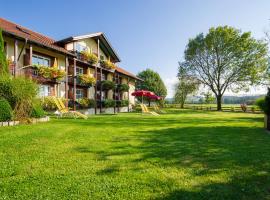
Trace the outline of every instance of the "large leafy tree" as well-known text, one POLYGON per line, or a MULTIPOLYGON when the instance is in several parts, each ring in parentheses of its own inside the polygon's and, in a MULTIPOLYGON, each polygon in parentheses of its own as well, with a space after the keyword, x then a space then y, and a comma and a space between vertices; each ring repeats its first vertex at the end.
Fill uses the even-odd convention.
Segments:
POLYGON ((140 72, 136 75, 140 78, 143 79, 143 82, 138 83, 136 86, 137 89, 142 90, 148 90, 153 92, 157 95, 159 96, 166 97, 167 93, 167 90, 163 81, 158 73, 150 69, 146 69, 146 70, 140 72))
POLYGON ((4 49, 4 41, 2 35, 2 31, 0 28, 0 74, 8 74, 8 66, 6 56, 4 49))
POLYGON ((265 74, 267 67, 267 45, 262 41, 257 40, 252 37, 250 32, 242 32, 232 27, 225 26, 221 27, 210 28, 208 33, 206 35, 200 34, 194 38, 190 39, 185 51, 185 65, 190 73, 195 76, 203 84, 209 87, 216 97, 217 103, 217 109, 221 111, 221 102, 224 92, 229 89, 236 91, 247 89, 251 85, 260 83, 265 74))
POLYGON ((199 87, 199 83, 197 79, 191 75, 190 76, 187 72, 187 69, 184 65, 183 67, 183 63, 179 63, 178 73, 177 78, 178 76, 178 82, 175 87, 175 92, 174 99, 176 103, 180 103, 181 108, 183 108, 187 97, 188 95, 193 93, 197 91, 199 87))

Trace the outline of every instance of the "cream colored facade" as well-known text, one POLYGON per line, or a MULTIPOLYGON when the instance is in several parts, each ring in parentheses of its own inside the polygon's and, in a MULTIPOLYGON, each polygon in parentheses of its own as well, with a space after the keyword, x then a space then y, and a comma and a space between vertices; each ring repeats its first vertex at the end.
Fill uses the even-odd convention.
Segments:
MULTIPOLYGON (((53 66, 59 69, 66 70, 66 60, 67 56, 54 50, 50 50, 47 48, 43 48, 34 44, 31 44, 32 48, 33 55, 36 53, 53 58, 53 66)), ((24 47, 25 41, 17 40, 18 44, 17 55, 21 54, 21 55, 18 61, 16 71, 17 71, 16 75, 21 75, 27 66, 25 64, 25 56, 30 48, 30 44, 28 42, 24 47)), ((75 44, 77 43, 87 48, 92 53, 98 54, 98 48, 97 44, 95 40, 91 38, 86 38, 88 39, 79 40, 75 42, 66 43, 65 48, 69 51, 74 51, 75 44)), ((128 84, 130 88, 129 92, 124 92, 120 95, 122 100, 129 100, 131 106, 135 104, 135 98, 131 94, 135 89, 135 80, 132 78, 128 78, 126 75, 120 74, 121 78, 121 84, 128 84)), ((8 59, 14 62, 15 52, 15 39, 11 37, 4 36, 4 40, 6 44, 6 54, 8 59)), ((54 91, 53 95, 64 98, 67 96, 66 92, 67 90, 65 80, 63 80, 59 83, 51 84, 52 90, 54 91)), ((95 87, 87 88, 87 93, 86 97, 90 99, 95 99, 95 87)), ((104 60, 110 59, 110 56, 106 55, 100 48, 99 50, 99 54, 104 60)), ((114 91, 110 89, 107 93, 107 99, 114 99, 114 91)), ((114 72, 107 72, 107 80, 114 81, 114 72)), ((95 69, 89 67, 86 73, 95 76, 95 69)), ((69 89, 72 85, 68 85, 69 89)))

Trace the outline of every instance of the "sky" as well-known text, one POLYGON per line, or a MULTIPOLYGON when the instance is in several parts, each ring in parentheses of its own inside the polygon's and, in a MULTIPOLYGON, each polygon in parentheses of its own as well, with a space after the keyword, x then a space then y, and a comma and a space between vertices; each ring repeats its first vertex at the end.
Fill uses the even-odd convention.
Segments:
MULTIPOLYGON (((189 39, 194 37, 201 32, 206 33, 210 27, 223 25, 227 25, 235 27, 244 31, 251 31, 253 36, 258 39, 264 38, 264 31, 270 28, 270 0, 203 0, 75 0, 50 0, 42 1, 26 0, 22 1, 16 0, 10 1, 2 0, 1 5, 5 9, 1 9, 0 17, 7 19, 38 32, 58 40, 70 36, 90 33, 95 32, 104 32, 117 52, 121 59, 119 66, 135 74, 147 68, 150 68, 159 73, 165 83, 168 90, 168 97, 173 97, 173 86, 177 81, 176 77, 178 65, 178 61, 183 60, 184 50, 189 39)), ((259 88, 250 90, 250 94, 264 92, 259 88)))

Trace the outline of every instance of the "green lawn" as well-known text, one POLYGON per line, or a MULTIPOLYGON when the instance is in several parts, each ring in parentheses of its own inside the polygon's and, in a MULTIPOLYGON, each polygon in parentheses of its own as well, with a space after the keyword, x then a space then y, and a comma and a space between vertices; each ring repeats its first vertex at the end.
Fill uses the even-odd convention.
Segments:
POLYGON ((0 199, 126 199, 130 200, 139 199, 155 199, 159 200, 170 199, 259 199, 270 199, 270 135, 263 130, 263 116, 258 114, 207 112, 184 110, 172 111, 167 114, 158 117, 150 116, 142 116, 136 113, 113 115, 94 116, 87 120, 61 119, 54 119, 48 123, 0 128, 0 199))

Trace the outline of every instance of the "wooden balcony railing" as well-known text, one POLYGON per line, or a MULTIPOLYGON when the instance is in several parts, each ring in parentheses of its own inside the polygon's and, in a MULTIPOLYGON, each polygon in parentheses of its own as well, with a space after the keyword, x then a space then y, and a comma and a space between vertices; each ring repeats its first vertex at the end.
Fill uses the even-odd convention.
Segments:
POLYGON ((26 66, 28 67, 20 68, 18 69, 17 72, 18 75, 24 75, 24 76, 32 79, 38 82, 39 83, 59 83, 59 81, 57 79, 53 78, 46 78, 38 73, 38 69, 34 66, 26 66))

